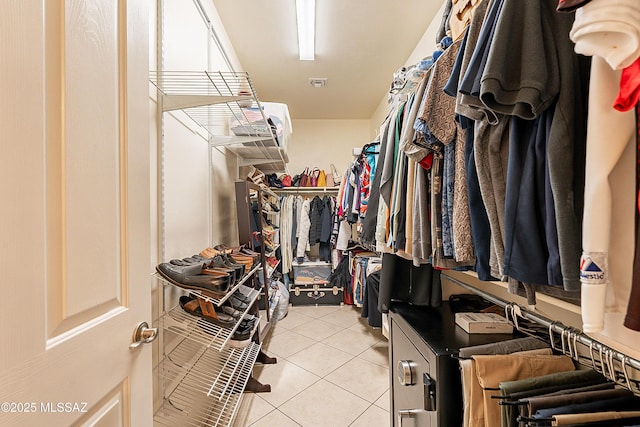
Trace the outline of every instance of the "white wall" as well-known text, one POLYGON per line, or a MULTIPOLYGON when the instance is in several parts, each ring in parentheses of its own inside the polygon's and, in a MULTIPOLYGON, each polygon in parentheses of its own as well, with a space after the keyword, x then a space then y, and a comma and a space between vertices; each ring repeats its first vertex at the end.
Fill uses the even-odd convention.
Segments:
MULTIPOLYGON (((152 217, 157 216, 154 238, 157 243, 157 254, 153 254, 155 264, 175 258, 189 256, 217 243, 234 244, 237 240, 235 212, 235 199, 233 182, 237 177, 237 158, 223 148, 209 150, 207 133, 180 110, 157 115, 157 120, 151 123, 152 146, 158 154, 159 169, 151 178, 157 187, 154 193, 158 195, 152 208, 152 217), (157 138, 161 130, 164 134, 162 138, 157 138)), ((162 0, 162 57, 158 59, 156 27, 151 29, 150 68, 154 70, 160 68, 167 71, 241 70, 240 66, 211 0, 201 0, 206 16, 202 15, 195 1, 175 0, 162 0), (208 29, 205 17, 216 27, 216 35, 226 51, 226 58, 221 52, 208 29)), ((155 94, 151 92, 152 109, 156 110, 155 94)), ((152 24, 156 24, 157 9, 152 11, 152 24)))
POLYGON ((369 130, 369 120, 315 120, 301 119, 292 121, 294 131, 289 148, 289 159, 288 170, 292 175, 300 173, 306 166, 319 168, 328 171, 331 163, 333 163, 341 175, 352 160, 352 148, 360 147, 371 141, 369 130))
MULTIPOLYGON (((409 66, 415 64, 424 58, 431 55, 436 46, 436 34, 438 31, 441 23, 441 19, 444 12, 445 4, 444 0, 438 0, 441 1, 441 6, 412 53, 404 64, 398 64, 398 69, 402 66, 409 66)), ((379 128, 389 112, 390 108, 387 99, 387 94, 381 94, 383 97, 378 107, 370 119, 370 136, 373 137, 379 132, 379 128)), ((392 76, 389 79, 391 82, 392 76)))

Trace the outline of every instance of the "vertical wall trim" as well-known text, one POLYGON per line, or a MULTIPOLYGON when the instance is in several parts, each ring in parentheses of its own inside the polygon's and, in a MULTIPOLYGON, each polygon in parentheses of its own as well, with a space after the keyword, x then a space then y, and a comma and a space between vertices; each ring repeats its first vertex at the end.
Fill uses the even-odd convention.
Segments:
MULTIPOLYGON (((156 113, 157 133, 157 148, 156 152, 157 170, 157 209, 158 221, 157 219, 158 260, 163 263, 165 256, 165 218, 164 175, 164 126, 163 103, 163 96, 158 88, 157 95, 157 109, 156 113)), ((164 69, 164 45, 163 41, 164 27, 164 0, 157 0, 156 11, 157 15, 156 20, 156 62, 158 81, 158 86, 163 88, 162 79, 162 72, 164 69)))

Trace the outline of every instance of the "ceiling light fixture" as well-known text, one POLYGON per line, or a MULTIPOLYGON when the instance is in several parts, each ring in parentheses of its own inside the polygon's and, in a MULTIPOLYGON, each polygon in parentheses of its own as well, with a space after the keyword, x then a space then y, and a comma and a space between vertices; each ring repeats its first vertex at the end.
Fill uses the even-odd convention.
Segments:
POLYGON ((299 59, 302 60, 315 60, 315 0, 296 0, 297 22, 298 37, 299 59))

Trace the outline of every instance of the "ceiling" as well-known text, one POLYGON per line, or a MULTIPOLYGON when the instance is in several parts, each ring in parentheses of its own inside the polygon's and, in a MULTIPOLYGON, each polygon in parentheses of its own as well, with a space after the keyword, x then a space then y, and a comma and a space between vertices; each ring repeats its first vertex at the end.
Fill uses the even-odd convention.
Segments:
POLYGON ((243 67, 249 73, 260 101, 287 103, 292 119, 369 119, 389 89, 394 71, 405 64, 441 5, 441 1, 429 0, 316 0, 316 61, 298 61, 295 0, 213 0, 228 35, 243 67), (309 78, 328 78, 325 88, 315 88, 310 85, 309 78))

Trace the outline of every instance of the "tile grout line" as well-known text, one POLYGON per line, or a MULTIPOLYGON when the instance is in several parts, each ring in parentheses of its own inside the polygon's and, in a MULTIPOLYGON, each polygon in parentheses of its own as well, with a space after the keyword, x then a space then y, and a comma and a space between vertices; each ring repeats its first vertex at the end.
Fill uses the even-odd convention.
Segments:
MULTIPOLYGON (((304 307, 299 307, 294 312, 309 318, 309 320, 299 324, 290 329, 282 325, 284 332, 291 332, 302 337, 316 341, 305 347, 286 357, 278 355, 277 356, 308 373, 318 378, 294 395, 277 406, 273 405, 265 399, 259 397, 271 406, 294 423, 302 427, 298 422, 281 410, 281 407, 301 393, 316 385, 322 380, 367 403, 367 406, 348 426, 354 425, 360 417, 374 406, 379 409, 388 413, 389 411, 377 405, 376 402, 386 394, 390 389, 386 390, 372 401, 364 398, 341 386, 330 381, 327 377, 345 365, 357 359, 356 363, 366 362, 384 368, 389 369, 388 363, 385 365, 359 357, 364 353, 378 345, 384 339, 376 337, 377 341, 355 355, 344 351, 324 341, 347 330, 357 333, 362 333, 362 332, 351 328, 359 325, 361 323, 357 321, 346 326, 335 324, 322 319, 333 314, 341 309, 337 309, 320 317, 313 317, 302 313, 304 307), (335 350, 341 351, 349 356, 347 360, 339 365, 329 372, 321 376, 288 359, 301 352, 318 343, 335 350), (315 339, 299 333, 300 332, 293 330, 314 320, 318 320, 329 325, 341 327, 342 329, 320 340, 315 339)), ((274 412, 273 410, 263 416, 262 418, 274 412)), ((252 424, 256 424, 259 420, 252 424)))
POLYGON ((280 408, 276 408, 276 411, 280 412, 281 414, 290 420, 295 424, 301 427, 303 426, 296 421, 283 412, 278 409, 280 408))
POLYGON ((390 388, 389 388, 379 396, 378 397, 373 403, 373 405, 377 406, 379 408, 388 412, 388 410, 384 408, 381 407, 374 402, 377 402, 381 398, 388 392, 390 392, 390 388))
POLYGON ((359 418, 373 406, 376 406, 372 404, 371 404, 361 413, 354 419, 355 420, 348 425, 351 426, 358 421, 359 418))
MULTIPOLYGON (((320 379, 323 379, 333 385, 353 395, 354 396, 359 398, 371 404, 375 404, 375 400, 376 402, 382 395, 378 396, 373 402, 371 402, 367 399, 358 395, 351 391, 346 389, 340 385, 335 383, 330 380, 326 378, 328 376, 335 371, 335 370, 329 374, 328 375, 320 379)), ((344 364, 349 363, 352 359, 344 364)), ((370 362, 368 362, 372 364, 374 363, 370 362)), ((386 393, 386 391, 382 394, 386 393)), ((338 367, 336 370, 339 369, 338 367)), ((383 409, 384 411, 384 408, 380 408, 383 409)))
POLYGON ((268 412, 260 417, 260 418, 250 424, 248 427, 254 426, 264 418, 275 411, 279 410, 276 408, 278 407, 273 407, 273 405, 270 405, 274 408, 268 412))
MULTIPOLYGON (((311 374, 318 378, 301 390, 295 395, 287 399, 283 402, 277 406, 272 405, 277 410, 278 410, 286 403, 297 396, 299 394, 305 391, 312 386, 317 383, 324 378, 298 365, 293 362, 286 359, 286 358, 282 358, 286 361, 301 369, 310 374, 311 374)), ((265 400, 267 403, 272 404, 269 402, 266 399, 262 399, 265 400)))
MULTIPOLYGON (((323 342, 325 340, 333 336, 343 332, 350 329, 347 327, 342 330, 337 332, 334 334, 327 337, 320 341, 316 341, 316 342, 340 351, 351 356, 351 358, 346 361, 338 366, 337 367, 320 378, 325 380, 330 383, 351 394, 373 405, 382 395, 378 396, 373 402, 370 402, 366 399, 354 393, 327 379, 327 377, 337 370, 341 368, 341 367, 357 358, 358 361, 367 362, 377 366, 380 366, 389 369, 388 366, 381 365, 358 357, 363 353, 371 348, 383 340, 379 340, 375 343, 368 347, 357 355, 353 355, 331 345, 323 342)), ((301 366, 290 360, 287 360, 300 368, 310 372, 301 366)), ((357 321, 354 325, 358 325, 357 321)), ((327 321, 323 323, 328 323, 327 321)), ((352 331, 356 333, 356 331, 352 331)), ((384 409, 385 408, 379 408, 384 409)))
MULTIPOLYGON (((352 357, 331 371, 326 374, 322 376, 312 372, 296 363, 294 361, 288 360, 287 361, 304 370, 317 376, 321 379, 326 379, 326 377, 347 363, 348 363, 352 360, 357 357, 345 352, 342 352, 352 357)), ((331 382, 326 380, 332 384, 331 382)), ((327 344, 322 344, 325 345, 327 344)))

